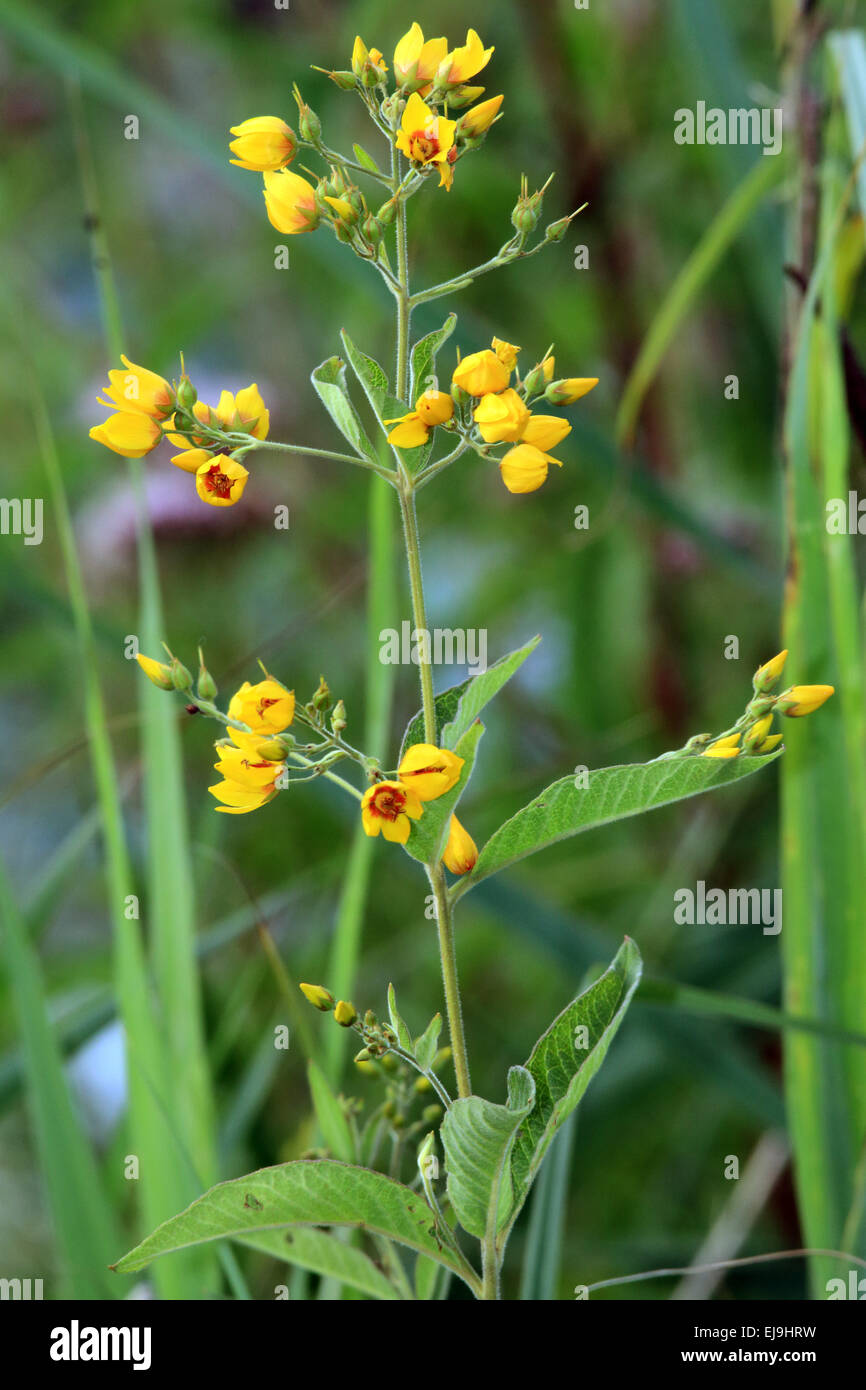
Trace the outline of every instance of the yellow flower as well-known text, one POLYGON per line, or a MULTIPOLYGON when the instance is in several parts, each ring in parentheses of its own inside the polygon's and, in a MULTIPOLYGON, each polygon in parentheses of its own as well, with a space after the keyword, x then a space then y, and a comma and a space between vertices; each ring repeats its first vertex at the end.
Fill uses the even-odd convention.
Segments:
POLYGON ((454 144, 455 122, 439 116, 423 100, 417 92, 413 92, 407 101, 396 142, 398 149, 414 163, 423 166, 433 165, 439 168, 441 184, 450 187, 452 171, 448 156, 454 144))
POLYGON ((230 143, 230 151, 238 157, 229 162, 244 169, 261 172, 278 170, 291 163, 297 151, 297 142, 293 131, 280 117, 264 116, 249 119, 229 129, 237 138, 230 143))
POLYGON ((703 752, 702 756, 727 759, 738 756, 740 750, 738 746, 741 734, 737 732, 717 740, 710 744, 703 752))
POLYGON ((437 74, 438 80, 444 85, 459 85, 474 76, 486 66, 494 50, 492 46, 486 50, 476 31, 470 29, 467 33, 465 44, 453 50, 448 56, 447 63, 443 63, 437 74))
POLYGON ((756 690, 760 692, 765 692, 773 689, 781 674, 789 651, 785 649, 769 661, 760 666, 753 677, 753 683, 756 690))
POLYGON ((453 385, 460 387, 472 396, 481 397, 489 393, 499 393, 507 387, 510 377, 510 371, 490 349, 484 349, 462 359, 454 371, 452 378, 453 385))
POLYGON ((501 363, 507 368, 509 372, 513 370, 516 365, 517 356, 521 349, 517 346, 494 337, 491 345, 494 352, 501 363))
POLYGON ((835 687, 828 685, 807 685, 803 686, 795 686, 786 691, 779 697, 778 706, 779 712, 790 717, 801 717, 809 714, 820 708, 822 704, 835 693, 835 687))
POLYGON ((457 124, 457 136, 461 139, 477 139, 486 133, 496 118, 503 101, 503 95, 498 95, 476 105, 462 115, 457 124))
POLYGON ((430 428, 446 423, 453 415, 453 400, 447 393, 431 390, 422 394, 416 401, 414 410, 397 419, 385 420, 385 424, 395 424, 396 428, 389 433, 388 442, 400 448, 413 448, 424 444, 428 440, 430 428))
POLYGON ((555 447, 570 433, 572 428, 568 421, 556 416, 537 414, 532 414, 521 437, 523 443, 532 445, 544 453, 555 447))
POLYGON ((169 690, 174 689, 169 666, 139 653, 136 658, 142 670, 152 683, 163 690, 169 690))
POLYGON ((776 734, 768 736, 763 742, 752 750, 755 754, 762 755, 767 754, 772 751, 782 740, 782 734, 776 734))
POLYGON ((422 802, 435 799, 452 789, 458 782, 465 760, 450 751, 425 743, 418 743, 409 748, 401 761, 398 771, 399 780, 412 790, 422 802))
POLYGON ((357 215, 351 204, 344 199, 325 195, 324 200, 329 206, 331 206, 341 219, 345 221, 352 222, 357 220, 357 215))
MULTIPOLYGON (((293 721, 295 706, 294 692, 288 690, 271 676, 253 685, 246 681, 231 699, 228 709, 228 718, 245 724, 256 734, 277 734, 287 728, 293 721)), ((241 731, 230 730, 230 736, 235 743, 244 736, 241 731)))
POLYGON ((552 457, 533 445, 521 442, 505 454, 499 464, 502 480, 510 493, 519 494, 532 492, 541 487, 547 478, 550 463, 562 467, 561 461, 552 457))
POLYGON ((547 399, 556 405, 565 406, 571 405, 593 389, 598 383, 599 378, 570 378, 558 380, 549 385, 546 394, 547 399))
POLYGON ((249 473, 245 467, 229 455, 207 456, 196 470, 196 491, 201 499, 211 505, 218 506, 231 506, 239 501, 245 488, 249 473))
POLYGON ((399 41, 394 52, 393 63, 394 76, 398 86, 410 83, 421 85, 430 81, 447 54, 447 39, 443 37, 429 40, 425 42, 423 32, 416 21, 409 30, 399 41))
POLYGON ((476 844, 455 815, 451 816, 448 840, 443 855, 443 862, 448 870, 455 875, 461 875, 471 871, 477 861, 478 853, 476 844))
POLYGON ((754 752, 764 743, 768 736, 773 720, 772 710, 770 713, 755 722, 746 732, 743 739, 743 750, 747 752, 754 752))
POLYGON ((216 744, 218 759, 214 769, 223 777, 222 781, 208 788, 209 792, 223 804, 215 809, 227 814, 243 814, 258 809, 277 795, 276 783, 283 770, 284 764, 262 759, 256 752, 256 744, 260 741, 257 735, 245 735, 231 728, 231 743, 224 742, 216 744))
POLYGON ((121 360, 125 365, 126 371, 109 370, 109 386, 103 390, 108 401, 98 399, 98 403, 109 409, 117 408, 125 412, 139 412, 158 419, 164 418, 172 410, 172 390, 167 381, 160 376, 131 362, 121 353, 121 360))
POLYGON ((339 1000, 336 1005, 334 1011, 334 1018, 337 1023, 344 1027, 349 1027, 357 1020, 357 1012, 353 1004, 349 1001, 339 1000))
POLYGON ((484 440, 491 444, 516 441, 521 438, 530 421, 530 413, 524 402, 515 390, 509 388, 497 394, 489 393, 484 395, 474 412, 474 419, 484 440))
POLYGON ((363 828, 368 836, 376 836, 381 832, 387 841, 405 844, 411 831, 411 819, 418 819, 424 811, 417 793, 398 781, 381 781, 368 788, 362 799, 361 808, 363 828))
POLYGON ((153 450, 160 441, 162 434, 161 426, 148 415, 136 410, 125 410, 109 416, 102 424, 92 428, 89 432, 90 437, 120 455, 129 458, 141 458, 153 450))
POLYGON ((555 357, 549 356, 543 360, 541 365, 544 377, 548 383, 552 380, 555 367, 555 357))
POLYGON ((287 169, 264 173, 264 195, 268 217, 272 225, 283 234, 295 234, 314 230, 318 223, 319 217, 314 188, 307 180, 287 169))
POLYGON ((387 71, 387 66, 380 51, 375 48, 368 50, 360 36, 356 36, 352 56, 351 67, 356 76, 360 78, 371 75, 378 80, 383 80, 387 71))

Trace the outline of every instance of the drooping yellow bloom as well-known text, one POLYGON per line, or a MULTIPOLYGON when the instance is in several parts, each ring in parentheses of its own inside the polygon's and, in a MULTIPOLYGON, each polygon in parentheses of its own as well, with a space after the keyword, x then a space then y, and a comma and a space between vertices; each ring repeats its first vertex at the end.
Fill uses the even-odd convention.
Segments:
POLYGON ((108 417, 103 423, 92 428, 89 432, 90 437, 120 455, 129 458, 141 458, 153 450, 160 441, 162 434, 161 427, 154 419, 138 410, 124 410, 108 417))
POLYGON ((770 660, 759 667, 753 678, 753 683, 756 690, 762 693, 773 689, 782 673, 789 651, 785 649, 770 660))
POLYGON ((170 413, 172 408, 172 392, 168 382, 156 373, 132 363, 125 355, 121 354, 121 360, 125 366, 125 371, 109 370, 109 386, 102 392, 109 399, 105 401, 98 398, 98 403, 109 409, 118 409, 125 412, 139 412, 157 419, 162 419, 170 413))
MULTIPOLYGON (((271 676, 253 685, 246 681, 231 699, 228 709, 228 718, 245 724, 256 734, 277 734, 287 728, 293 721, 295 706, 294 692, 288 690, 271 676)), ((230 729, 230 736, 235 743, 244 737, 242 732, 230 729)))
POLYGON ((196 491, 201 499, 210 505, 219 506, 231 506, 239 501, 245 488, 249 473, 243 465, 229 455, 214 455, 205 459, 196 470, 196 491))
POLYGON ((138 652, 136 659, 145 674, 151 682, 159 688, 165 690, 174 689, 170 668, 165 664, 138 652))
POLYGON ((484 395, 474 412, 474 419, 484 440, 491 444, 520 440, 530 421, 530 413, 521 396, 511 387, 497 394, 489 393, 484 395))
POLYGON ((547 399, 553 403, 562 406, 571 405, 588 393, 598 384, 598 378, 567 378, 552 383, 547 390, 547 399))
POLYGON ((398 771, 399 781, 412 790, 422 802, 435 799, 452 789, 459 779, 465 760, 448 750, 438 748, 433 744, 421 743, 410 747, 401 761, 398 771))
POLYGON ((520 347, 494 337, 491 345, 495 354, 502 364, 511 372, 516 367, 517 356, 521 350, 520 347))
POLYGON ((570 433, 572 428, 568 421, 556 416, 532 413, 521 437, 522 442, 533 446, 545 453, 556 446, 570 433))
POLYGON ((835 687, 828 685, 804 685, 791 687, 779 697, 778 707, 779 712, 789 717, 800 717, 810 714, 822 706, 835 692, 835 687))
POLYGON ((457 124, 457 137, 463 139, 477 139, 486 133, 496 118, 504 98, 501 94, 476 105, 462 115, 457 124))
POLYGON ((448 59, 438 68, 437 79, 443 85, 458 85, 471 79, 486 66, 494 50, 492 46, 486 49, 475 30, 471 29, 467 33, 465 44, 455 49, 448 55, 448 59))
POLYGON ((449 156, 453 147, 456 122, 440 116, 426 104, 417 92, 413 92, 407 101, 396 142, 398 149, 415 164, 426 167, 432 165, 438 168, 440 175, 440 183, 449 188, 453 174, 449 156))
POLYGON ((406 844, 411 830, 411 820, 419 818, 423 812, 422 804, 416 792, 399 781, 381 781, 368 788, 362 799, 361 808, 363 828, 368 836, 376 836, 381 832, 384 838, 391 842, 406 844))
POLYGON ((263 116, 249 119, 230 129, 237 138, 230 143, 230 151, 237 156, 229 162, 247 170, 262 172, 279 170, 291 163, 297 151, 297 142, 293 130, 279 117, 263 116))
POLYGON ((261 740, 255 735, 246 735, 231 728, 230 733, 232 742, 221 742, 216 745, 218 759, 214 768, 224 779, 207 790, 222 804, 217 810, 231 814, 243 814, 260 808, 276 796, 278 779, 283 771, 284 764, 262 759, 256 752, 256 745, 261 740))
POLYGON ((264 195, 268 217, 272 225, 283 234, 296 234, 314 230, 319 221, 319 212, 316 205, 315 190, 307 180, 287 169, 264 173, 264 195))
POLYGON ((452 383, 473 396, 481 397, 489 393, 497 394, 507 388, 510 377, 510 369, 504 365, 496 354, 488 348, 463 358, 453 372, 452 383))
POLYGON ((453 417, 453 400, 447 393, 431 390, 422 394, 416 401, 414 410, 397 419, 385 420, 385 424, 395 424, 395 428, 388 434, 388 442, 400 448, 414 448, 426 443, 431 428, 445 423, 453 417))
POLYGON ((461 875, 471 871, 477 861, 478 851, 475 842, 460 822, 455 814, 451 816, 448 839, 443 856, 443 862, 448 870, 455 875, 461 875))
POLYGON ((502 481, 510 493, 519 494, 532 492, 541 487, 546 480, 550 463, 562 467, 561 461, 552 457, 534 445, 521 442, 506 453, 499 464, 502 481))
POLYGON ((399 41, 394 52, 393 63, 394 76, 398 86, 409 84, 420 86, 429 83, 447 54, 447 39, 442 37, 425 41, 423 33, 418 23, 414 22, 409 30, 399 41))
POLYGON ((740 733, 738 732, 714 741, 703 752, 702 756, 727 759, 738 756, 740 751, 739 747, 740 733))

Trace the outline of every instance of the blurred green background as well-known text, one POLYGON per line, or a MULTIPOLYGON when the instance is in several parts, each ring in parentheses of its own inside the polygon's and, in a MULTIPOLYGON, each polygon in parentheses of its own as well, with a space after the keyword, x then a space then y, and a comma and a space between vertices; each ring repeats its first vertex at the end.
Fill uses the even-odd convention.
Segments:
MULTIPOLYGON (((570 768, 648 759, 701 730, 725 728, 744 706, 753 669, 779 649, 784 516, 778 432, 785 187, 778 182, 724 256, 680 327, 642 410, 634 452, 619 451, 613 426, 624 382, 661 300, 717 212, 759 155, 751 148, 675 146, 672 114, 678 106, 778 104, 779 70, 767 8, 742 1, 613 0, 592 6, 444 0, 424 29, 459 42, 469 22, 497 49, 483 78, 489 95, 505 92, 503 117, 447 195, 426 187, 410 208, 414 284, 433 283, 491 255, 508 236, 521 171, 535 188, 556 171, 544 208, 549 221, 589 201, 562 244, 417 313, 415 337, 456 309, 460 323, 439 367, 499 336, 521 345, 527 366, 553 342, 560 373, 599 376, 601 385, 574 410, 562 468, 531 498, 507 495, 494 466, 470 459, 419 497, 430 624, 487 629, 490 661, 540 631, 544 643, 490 710, 482 755, 460 815, 480 842, 523 802, 570 768), (576 505, 590 507, 589 531, 574 529, 576 505), (725 377, 739 377, 739 400, 725 400, 725 377), (724 659, 727 636, 739 638, 739 660, 724 659), (574 269, 577 246, 588 247, 589 269, 574 269)), ((384 363, 392 353, 391 305, 379 280, 326 233, 290 238, 290 269, 278 270, 257 176, 228 165, 227 127, 258 113, 297 118, 290 88, 296 79, 336 149, 373 141, 359 103, 310 66, 347 67, 355 32, 389 56, 413 16, 392 3, 211 3, 49 3, 34 12, 1 0, 4 280, 5 341, 2 494, 48 496, 30 408, 29 357, 49 409, 83 564, 136 872, 143 877, 149 848, 141 808, 137 667, 124 659, 124 638, 139 631, 133 494, 124 462, 87 439, 107 365, 75 140, 79 97, 131 359, 175 376, 179 350, 204 399, 257 381, 271 412, 273 438, 341 448, 308 380, 311 368, 337 350, 340 327, 384 363), (140 139, 124 139, 126 115, 140 117, 140 139)), ((460 909, 458 947, 475 1088, 501 1101, 505 1072, 627 932, 639 942, 649 976, 778 1004, 779 940, 755 927, 676 926, 672 893, 684 885, 777 887, 777 769, 728 790, 562 844, 475 891, 460 909)), ((82 714, 79 665, 53 511, 46 501, 44 544, 0 540, 4 609, 0 671, 3 856, 38 949, 53 1015, 125 1237, 136 1234, 121 1158, 128 1152, 100 838, 82 714)), ((557 1297, 570 1298, 573 1285, 691 1260, 732 1196, 723 1163, 784 1126, 779 1035, 638 998, 578 1119, 557 1297)), ((332 462, 256 454, 244 502, 232 509, 203 508, 164 447, 145 464, 170 646, 189 663, 199 642, 224 694, 255 674, 257 657, 306 699, 324 672, 359 740, 364 716, 367 477, 332 462), (290 506, 289 532, 272 528, 274 504, 290 506)), ((190 814, 204 1011, 216 1099, 219 1177, 295 1156, 312 1141, 303 1051, 270 1046, 272 1023, 292 1020, 255 926, 265 920, 292 979, 322 979, 354 818, 327 786, 300 787, 253 817, 216 817, 210 796, 213 727, 178 711, 190 814)), ((435 933, 421 912, 422 881, 409 859, 377 842, 355 1002, 380 1009, 389 979, 416 1028, 441 1004, 435 933)), ((44 1275, 49 1295, 63 1286, 21 1083, 21 1057, 7 983, 0 1000, 0 1273, 44 1275)), ((742 1229, 739 1254, 802 1244, 787 1171, 742 1229)), ((743 1299, 804 1297, 805 1269, 794 1261, 728 1273, 724 1294, 743 1299)), ((374 750, 391 764, 417 700, 415 668, 399 668, 389 746, 374 750)), ((275 1267, 248 1253, 242 1263, 252 1294, 270 1298, 275 1267)), ((392 588, 393 625, 410 615, 401 568, 392 588)), ((515 1297, 525 1217, 515 1233, 506 1296, 515 1297)), ((670 1296, 670 1280, 618 1291, 647 1299, 670 1296)), ((437 689, 466 674, 440 669, 437 689)), ((333 1024, 312 1014, 317 1039, 333 1024)))

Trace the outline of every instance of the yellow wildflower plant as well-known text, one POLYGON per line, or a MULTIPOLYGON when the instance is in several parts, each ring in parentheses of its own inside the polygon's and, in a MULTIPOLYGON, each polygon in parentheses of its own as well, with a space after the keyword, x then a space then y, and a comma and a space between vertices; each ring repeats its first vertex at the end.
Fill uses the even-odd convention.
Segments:
POLYGON ((443 85, 456 86, 477 75, 489 62, 494 50, 493 46, 486 48, 475 30, 470 28, 467 33, 465 43, 448 54, 437 70, 437 81, 443 85))
POLYGON ((415 21, 397 44, 393 56, 393 71, 395 80, 399 86, 415 85, 422 86, 430 82, 447 55, 447 39, 443 37, 426 40, 419 24, 415 21))
POLYGON ((477 140, 486 134, 498 116, 504 97, 500 94, 476 105, 462 115, 457 122, 456 137, 458 143, 470 140, 477 140))
POLYGON ((281 234, 292 235, 314 230, 321 218, 316 198, 316 191, 306 179, 290 170, 283 168, 278 170, 264 172, 264 198, 269 221, 281 234))
POLYGON ((461 359, 452 375, 452 385, 460 388, 472 396, 481 397, 491 394, 497 394, 507 389, 511 375, 511 368, 505 365, 499 356, 492 349, 483 349, 461 359))
POLYGON ((163 434, 161 426, 151 417, 135 409, 112 414, 101 424, 90 429, 88 436, 123 457, 138 459, 148 455, 159 443, 163 434))
POLYGON ((109 370, 109 387, 104 388, 103 393, 108 399, 104 401, 98 398, 98 403, 110 409, 118 409, 123 412, 139 412, 160 421, 170 414, 174 407, 174 394, 168 382, 157 374, 130 361, 125 355, 120 354, 125 370, 109 370))
POLYGON ((229 162, 244 169, 263 173, 277 171, 291 163, 297 152, 297 140, 290 126, 281 118, 270 116, 250 118, 231 128, 231 134, 236 137, 230 144, 230 150, 236 157, 229 162))
POLYGON ((778 697, 777 706, 780 713, 789 717, 802 717, 812 713, 823 705, 835 692, 834 686, 818 684, 791 687, 778 697))
POLYGON ((518 355, 521 351, 520 347, 495 337, 494 337, 491 344, 492 350, 503 365, 511 372, 515 369, 518 355))
POLYGON ((446 393, 433 390, 429 390, 416 400, 414 410, 394 419, 385 419, 382 423, 395 425, 387 437, 389 443, 404 449, 417 447, 427 442, 431 429, 448 422, 453 418, 454 406, 452 398, 446 393))
POLYGON ((228 718, 246 725, 256 734, 279 734, 293 723, 295 712, 295 695, 270 676, 254 685, 246 680, 231 699, 228 708, 228 718))

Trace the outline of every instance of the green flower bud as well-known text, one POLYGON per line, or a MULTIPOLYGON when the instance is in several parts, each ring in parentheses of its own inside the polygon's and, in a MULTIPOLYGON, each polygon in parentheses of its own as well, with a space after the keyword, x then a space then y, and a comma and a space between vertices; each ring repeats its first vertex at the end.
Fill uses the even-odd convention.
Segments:
POLYGON ((332 700, 331 693, 324 677, 321 675, 319 685, 312 698, 312 703, 315 709, 320 710, 326 710, 330 707, 332 700))
POLYGON ((176 400, 180 408, 185 411, 191 411, 197 400, 197 393, 188 376, 184 375, 178 384, 176 395, 176 400))
POLYGON ((328 73, 329 78, 337 85, 340 90, 347 91, 354 90, 356 86, 356 79, 353 72, 337 70, 328 73))
POLYGON ((338 736, 346 727, 347 723, 345 703, 340 699, 334 709, 331 718, 331 726, 334 733, 338 736))
POLYGON ((212 676, 205 666, 201 647, 198 651, 199 659, 199 668, 197 680, 197 693, 199 698, 210 701, 214 700, 218 692, 217 686, 212 676))
POLYGON ((181 692, 185 692, 191 690, 192 684, 191 672, 176 658, 172 656, 170 666, 172 683, 175 689, 181 692))

